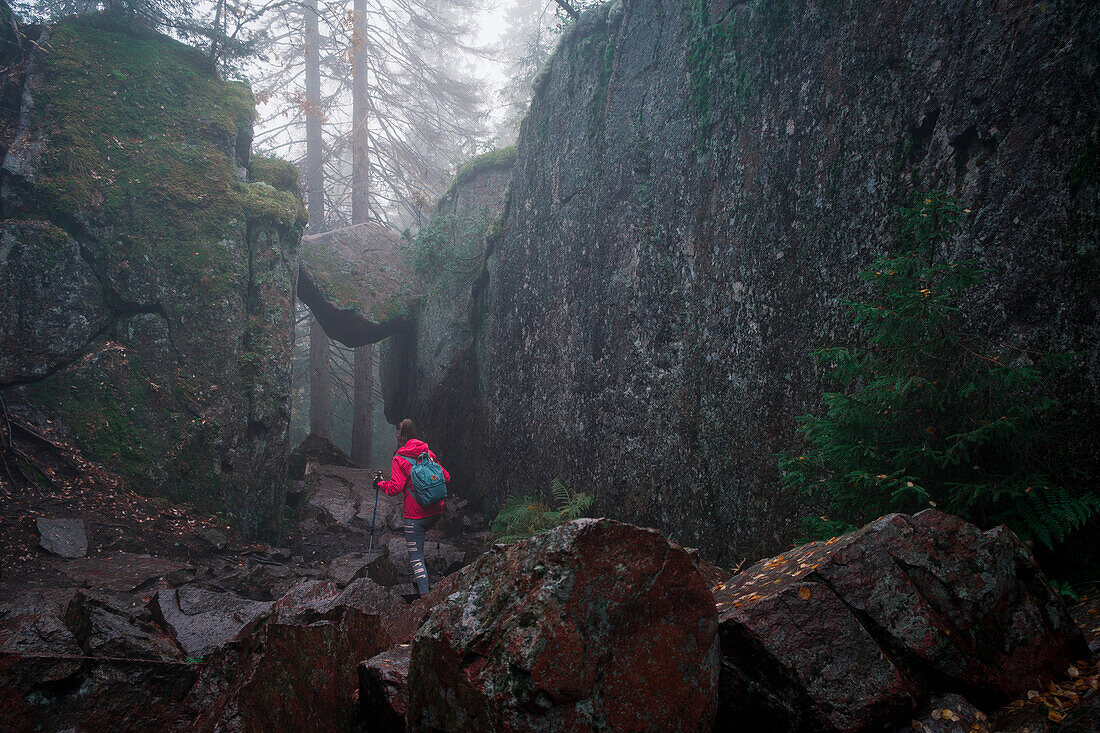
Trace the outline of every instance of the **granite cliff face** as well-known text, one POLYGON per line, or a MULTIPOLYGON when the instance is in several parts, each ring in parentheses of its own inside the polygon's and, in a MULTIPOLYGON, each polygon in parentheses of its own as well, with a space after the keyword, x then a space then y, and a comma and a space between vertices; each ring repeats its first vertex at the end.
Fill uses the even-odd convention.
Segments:
POLYGON ((728 562, 777 548, 794 537, 801 498, 780 494, 775 453, 793 444, 795 416, 817 408, 821 378, 809 351, 849 335, 843 304, 860 292, 856 274, 894 239, 897 208, 921 191, 941 190, 971 210, 953 255, 979 258, 992 274, 965 306, 977 329, 1019 347, 1084 353, 1079 381, 1058 386, 1080 420, 1080 435, 1095 435, 1098 422, 1098 301, 1097 58, 1100 10, 1086 3, 884 2, 617 0, 582 16, 540 77, 521 133, 502 229, 492 242, 470 311, 476 367, 463 404, 477 434, 459 461, 472 463, 476 486, 492 502, 530 487, 530 466, 596 494, 596 512, 661 529, 728 562))
POLYGON ((410 251, 421 293, 412 326, 383 342, 382 383, 387 418, 392 424, 410 416, 427 429, 430 443, 439 456, 447 456, 447 466, 461 490, 467 491, 476 485, 485 432, 479 394, 478 352, 475 341, 483 334, 482 321, 488 314, 475 297, 475 284, 486 279, 485 258, 489 240, 499 235, 503 206, 515 156, 514 147, 483 154, 463 167, 439 202, 429 224, 420 231, 410 251))
POLYGON ((140 490, 221 510, 251 532, 271 531, 284 501, 292 311, 299 242, 306 214, 294 190, 297 172, 280 161, 249 159, 254 103, 248 87, 215 79, 201 53, 161 36, 137 33, 90 18, 65 21, 23 48, 28 58, 23 74, 8 79, 4 94, 21 100, 18 115, 3 126, 0 206, 0 387, 9 407, 44 425, 50 424, 140 490))

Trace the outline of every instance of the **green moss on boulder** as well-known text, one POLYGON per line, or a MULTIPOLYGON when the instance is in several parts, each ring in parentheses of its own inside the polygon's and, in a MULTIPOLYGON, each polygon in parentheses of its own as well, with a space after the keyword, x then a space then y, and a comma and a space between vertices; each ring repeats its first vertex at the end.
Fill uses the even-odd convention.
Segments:
POLYGON ((252 156, 250 160, 249 173, 251 181, 269 184, 277 190, 289 193, 297 199, 301 198, 298 167, 293 164, 278 158, 268 157, 252 156))
POLYGON ((76 349, 84 355, 67 366, 54 364, 28 391, 33 400, 66 423, 86 451, 146 492, 182 499, 234 516, 245 530, 259 535, 274 529, 285 488, 290 339, 298 245, 307 219, 292 165, 272 159, 249 160, 255 101, 247 85, 219 80, 200 51, 158 34, 118 27, 98 18, 74 18, 50 28, 28 61, 21 122, 4 165, 3 205, 8 218, 43 220, 70 241, 109 308, 107 323, 76 349))

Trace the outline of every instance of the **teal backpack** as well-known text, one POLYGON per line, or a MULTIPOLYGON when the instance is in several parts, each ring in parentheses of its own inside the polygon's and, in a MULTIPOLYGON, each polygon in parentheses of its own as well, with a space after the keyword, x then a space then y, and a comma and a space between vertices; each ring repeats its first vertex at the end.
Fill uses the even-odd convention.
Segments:
POLYGON ((421 506, 427 508, 438 505, 447 495, 447 490, 443 470, 439 464, 433 460, 428 452, 423 452, 414 461, 408 457, 403 455, 398 456, 409 463, 410 467, 411 494, 421 506))

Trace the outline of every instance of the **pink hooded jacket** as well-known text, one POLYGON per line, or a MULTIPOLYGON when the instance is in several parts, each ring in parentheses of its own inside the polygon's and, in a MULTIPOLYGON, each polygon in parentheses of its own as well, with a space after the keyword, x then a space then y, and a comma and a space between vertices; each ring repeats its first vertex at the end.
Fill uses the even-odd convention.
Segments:
MULTIPOLYGON (((419 504, 411 493, 411 486, 409 480, 411 469, 410 463, 397 456, 406 456, 414 462, 421 453, 428 452, 433 461, 437 461, 435 454, 431 452, 426 443, 418 439, 411 439, 403 447, 399 448, 393 459, 391 467, 391 479, 387 481, 382 481, 379 485, 387 495, 395 495, 405 491, 404 504, 404 518, 417 519, 435 515, 443 511, 443 501, 436 507, 426 509, 419 504)), ((449 473, 444 467, 443 471, 445 480, 449 483, 450 479, 449 473)))

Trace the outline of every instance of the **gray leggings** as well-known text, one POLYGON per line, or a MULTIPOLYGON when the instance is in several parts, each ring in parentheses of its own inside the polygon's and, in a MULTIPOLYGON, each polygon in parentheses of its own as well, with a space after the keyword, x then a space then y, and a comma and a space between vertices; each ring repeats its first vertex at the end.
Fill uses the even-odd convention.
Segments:
POLYGON ((429 589, 428 575, 424 559, 425 532, 436 524, 440 515, 436 514, 425 518, 405 518, 404 531, 408 553, 418 591, 421 596, 426 595, 429 589))

